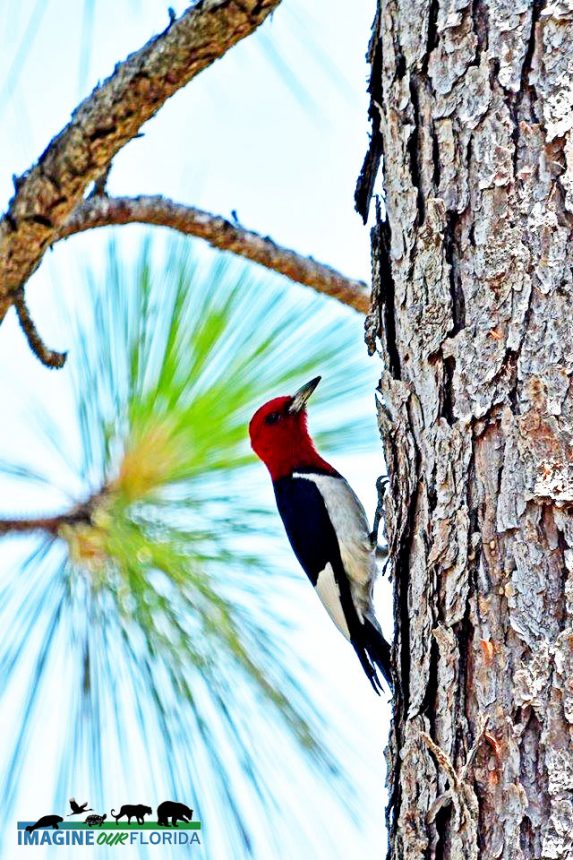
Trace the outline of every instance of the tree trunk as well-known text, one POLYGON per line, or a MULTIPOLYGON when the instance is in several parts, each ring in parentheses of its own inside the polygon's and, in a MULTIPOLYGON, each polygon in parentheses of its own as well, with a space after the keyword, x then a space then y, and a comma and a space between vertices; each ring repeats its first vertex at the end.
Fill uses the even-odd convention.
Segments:
POLYGON ((374 307, 367 323, 367 341, 379 344, 384 362, 379 416, 391 482, 385 500, 395 597, 397 689, 390 746, 390 856, 394 858, 532 858, 573 858, 573 412, 569 381, 573 370, 573 14, 570 2, 455 0, 379 0, 370 51, 372 141, 357 191, 357 206, 365 215, 383 155, 387 221, 380 207, 373 235, 374 307))

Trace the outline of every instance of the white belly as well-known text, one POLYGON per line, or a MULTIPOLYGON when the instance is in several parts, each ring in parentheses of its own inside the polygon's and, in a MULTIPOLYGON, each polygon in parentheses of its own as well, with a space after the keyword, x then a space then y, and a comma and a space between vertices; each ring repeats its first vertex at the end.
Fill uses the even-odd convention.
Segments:
MULTIPOLYGON (((294 473, 293 477, 307 479, 315 483, 323 498, 330 519, 337 535, 342 562, 350 584, 352 596, 360 621, 371 611, 371 594, 377 571, 374 549, 370 541, 368 524, 364 508, 345 478, 309 473, 294 473)), ((337 620, 340 616, 328 607, 320 592, 328 595, 331 605, 335 606, 337 597, 340 614, 342 612, 338 587, 329 564, 320 575, 319 580, 325 575, 324 583, 319 590, 318 580, 316 588, 332 619, 344 635, 348 635, 337 620)), ((347 626, 345 621, 344 626, 347 632, 347 626)))
POLYGON ((319 574, 315 588, 325 608, 333 622, 342 634, 348 639, 350 639, 350 632, 345 617, 340 598, 340 592, 332 567, 329 563, 319 574))

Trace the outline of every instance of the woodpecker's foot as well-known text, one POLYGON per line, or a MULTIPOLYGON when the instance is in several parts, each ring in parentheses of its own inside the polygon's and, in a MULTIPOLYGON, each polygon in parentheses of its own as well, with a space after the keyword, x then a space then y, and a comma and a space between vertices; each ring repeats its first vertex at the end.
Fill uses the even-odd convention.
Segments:
POLYGON ((388 477, 384 475, 379 477, 377 480, 376 485, 378 493, 378 501, 374 519, 373 528, 370 534, 370 540, 373 547, 378 548, 378 538, 380 522, 385 517, 385 512, 383 500, 385 489, 389 482, 388 477))

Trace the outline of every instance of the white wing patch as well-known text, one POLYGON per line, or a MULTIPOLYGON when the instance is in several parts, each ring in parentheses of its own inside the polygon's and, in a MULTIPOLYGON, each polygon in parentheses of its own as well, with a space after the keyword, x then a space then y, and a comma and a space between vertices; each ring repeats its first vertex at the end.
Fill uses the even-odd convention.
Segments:
MULTIPOLYGON (((348 483, 344 478, 327 475, 308 473, 294 473, 293 477, 306 479, 315 483, 324 500, 327 511, 338 538, 341 558, 350 583, 353 601, 361 621, 365 615, 371 614, 371 594, 377 571, 374 549, 370 543, 368 522, 363 506, 348 483)), ((339 591, 335 581, 333 586, 339 591)))
POLYGON ((315 588, 326 610, 334 623, 341 633, 348 639, 350 639, 350 634, 341 602, 339 588, 335 578, 331 564, 328 564, 319 574, 315 588))

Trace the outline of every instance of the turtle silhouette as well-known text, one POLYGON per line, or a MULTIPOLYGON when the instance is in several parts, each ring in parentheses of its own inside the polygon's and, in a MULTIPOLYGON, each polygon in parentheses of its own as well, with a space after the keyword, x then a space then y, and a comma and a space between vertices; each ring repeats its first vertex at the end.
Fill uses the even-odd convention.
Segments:
POLYGON ((82 804, 78 804, 74 797, 69 799, 70 806, 72 811, 68 815, 67 817, 74 815, 82 814, 87 811, 93 811, 92 809, 87 807, 88 802, 87 801, 82 804))
POLYGON ((29 825, 25 828, 27 832, 32 832, 37 829, 47 828, 51 827, 54 829, 59 829, 58 825, 64 820, 61 816, 55 815, 46 815, 37 820, 33 825, 29 825))
POLYGON ((90 827, 95 826, 102 826, 108 815, 106 814, 101 815, 95 814, 88 816, 85 821, 90 827))

